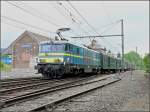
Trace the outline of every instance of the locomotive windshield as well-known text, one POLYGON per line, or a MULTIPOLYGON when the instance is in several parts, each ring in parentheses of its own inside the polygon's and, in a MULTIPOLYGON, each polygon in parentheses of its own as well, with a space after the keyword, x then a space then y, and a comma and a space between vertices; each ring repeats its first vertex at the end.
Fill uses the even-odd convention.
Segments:
POLYGON ((40 52, 43 53, 53 52, 57 52, 64 51, 64 45, 62 44, 42 44, 40 47, 40 52))

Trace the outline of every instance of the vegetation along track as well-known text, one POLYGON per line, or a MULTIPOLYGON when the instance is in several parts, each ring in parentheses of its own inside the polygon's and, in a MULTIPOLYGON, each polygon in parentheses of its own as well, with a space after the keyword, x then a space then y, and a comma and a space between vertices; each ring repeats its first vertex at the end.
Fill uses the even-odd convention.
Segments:
MULTIPOLYGON (((27 85, 27 86, 20 87, 9 89, 5 89, 0 91, 1 97, 1 106, 9 106, 15 103, 14 102, 18 103, 16 102, 20 101, 18 102, 25 100, 34 96, 37 96, 41 94, 47 93, 52 89, 56 89, 56 88, 58 89, 69 84, 71 84, 85 80, 90 80, 97 77, 101 77, 99 76, 91 76, 89 77, 80 78, 78 77, 74 78, 70 78, 58 80, 54 80, 53 82, 53 80, 49 82, 44 82, 31 85, 27 85), (22 93, 21 91, 22 88, 22 93), (26 91, 24 90, 27 89, 26 91), (12 92, 13 91, 15 92, 12 92), (19 92, 16 92, 17 91, 19 92)), ((106 76, 104 77, 108 77, 110 76, 106 76)))
MULTIPOLYGON (((103 87, 110 84, 118 81, 122 79, 110 77, 106 76, 108 77, 101 77, 89 80, 85 79, 80 80, 64 84, 58 86, 52 87, 48 89, 42 90, 38 92, 36 92, 19 97, 15 99, 12 99, 12 102, 15 102, 15 100, 31 98, 32 100, 25 101, 21 103, 17 104, 17 108, 16 105, 13 105, 9 107, 4 107, 3 106, 2 111, 9 111, 10 108, 12 112, 13 111, 16 111, 14 112, 21 111, 33 111, 41 109, 59 103, 68 99, 76 96, 90 91, 98 88, 103 87), (40 94, 40 97, 35 97, 38 96, 39 96, 40 94)), ((8 103, 6 102, 5 102, 6 104, 8 103)), ((4 106, 6 106, 5 104, 4 106)), ((11 103, 11 100, 10 101, 11 103)))

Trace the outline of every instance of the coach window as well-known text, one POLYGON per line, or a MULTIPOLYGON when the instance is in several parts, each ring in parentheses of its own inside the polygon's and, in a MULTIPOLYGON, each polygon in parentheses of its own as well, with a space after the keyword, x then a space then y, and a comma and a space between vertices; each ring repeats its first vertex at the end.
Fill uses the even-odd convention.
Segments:
POLYGON ((73 51, 73 45, 70 45, 70 51, 73 51))
POLYGON ((77 48, 77 54, 79 54, 79 48, 77 48))

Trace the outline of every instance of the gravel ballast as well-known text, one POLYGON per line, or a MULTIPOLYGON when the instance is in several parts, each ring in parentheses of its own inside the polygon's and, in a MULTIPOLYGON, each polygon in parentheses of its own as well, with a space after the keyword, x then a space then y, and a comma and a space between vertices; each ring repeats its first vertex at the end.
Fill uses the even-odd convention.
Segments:
POLYGON ((144 112, 149 112, 149 89, 148 78, 145 78, 144 73, 143 71, 133 71, 133 75, 131 77, 131 73, 129 70, 128 72, 122 73, 121 74, 122 80, 118 82, 99 89, 80 96, 72 99, 66 102, 60 104, 55 108, 54 112, 71 111, 95 111, 101 111, 105 112, 116 111, 137 111, 141 112, 146 111, 144 112))

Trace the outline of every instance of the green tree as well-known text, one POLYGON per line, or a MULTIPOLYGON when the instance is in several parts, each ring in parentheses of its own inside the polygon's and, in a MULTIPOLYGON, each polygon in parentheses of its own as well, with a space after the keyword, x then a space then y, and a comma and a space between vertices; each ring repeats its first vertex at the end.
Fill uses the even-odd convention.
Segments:
POLYGON ((146 71, 146 72, 150 72, 150 54, 147 54, 145 55, 143 60, 146 71))
POLYGON ((135 51, 131 51, 127 53, 124 55, 125 60, 126 60, 131 63, 135 65, 138 69, 143 69, 144 68, 143 61, 142 57, 137 53, 135 51))

